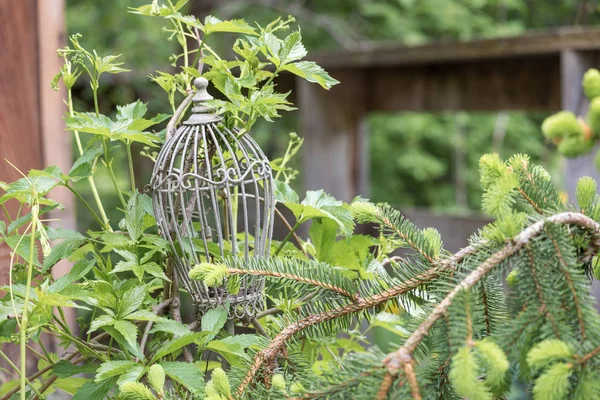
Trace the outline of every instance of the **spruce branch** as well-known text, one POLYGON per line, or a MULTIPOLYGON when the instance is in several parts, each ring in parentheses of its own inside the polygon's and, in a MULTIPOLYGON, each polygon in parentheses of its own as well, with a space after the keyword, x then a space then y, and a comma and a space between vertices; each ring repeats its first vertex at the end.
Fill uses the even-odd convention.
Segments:
POLYGON ((600 225, 590 218, 580 213, 564 212, 550 217, 545 220, 538 221, 526 229, 510 242, 487 259, 474 270, 460 283, 437 305, 431 313, 407 340, 401 348, 387 355, 383 361, 391 374, 396 374, 414 359, 412 355, 418 345, 425 337, 433 326, 435 322, 445 314, 456 296, 463 291, 471 288, 492 270, 513 255, 525 247, 530 241, 541 233, 547 223, 566 225, 576 225, 586 229, 595 236, 600 235, 600 225))
POLYGON ((366 298, 359 297, 355 302, 326 312, 309 316, 291 324, 282 330, 270 343, 266 348, 257 353, 249 370, 237 390, 237 397, 242 397, 248 386, 255 380, 264 364, 272 364, 278 355, 286 347, 286 342, 296 334, 310 327, 370 308, 374 307, 417 288, 422 285, 436 279, 445 270, 452 269, 466 257, 476 251, 475 247, 469 246, 420 274, 379 293, 366 298))
POLYGON ((568 287, 572 294, 573 299, 573 303, 578 317, 579 325, 583 341, 586 339, 586 331, 580 301, 573 283, 573 280, 568 270, 562 253, 558 244, 556 240, 551 233, 548 232, 548 235, 553 245, 557 255, 561 269, 565 277, 568 287))
POLYGON ((535 266, 535 258, 530 245, 526 245, 525 250, 528 256, 530 273, 532 279, 534 283, 536 294, 541 305, 539 310, 551 323, 553 331, 557 338, 560 338, 561 336, 559 331, 555 320, 553 316, 549 311, 545 300, 542 291, 535 266))

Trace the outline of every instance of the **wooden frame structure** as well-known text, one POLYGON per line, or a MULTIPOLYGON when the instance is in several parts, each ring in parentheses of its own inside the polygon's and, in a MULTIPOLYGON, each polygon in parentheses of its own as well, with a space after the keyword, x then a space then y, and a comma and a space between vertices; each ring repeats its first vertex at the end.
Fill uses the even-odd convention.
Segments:
MULTIPOLYGON (((323 188, 339 199, 349 200, 358 194, 368 195, 369 166, 365 117, 371 111, 496 111, 513 110, 554 112, 564 108, 582 115, 586 111, 587 103, 580 84, 583 73, 589 68, 600 64, 600 29, 582 29, 568 29, 530 34, 524 36, 457 43, 444 43, 413 47, 384 47, 366 50, 320 54, 312 57, 342 83, 328 92, 298 79, 295 84, 298 94, 305 140, 304 157, 304 181, 307 189, 323 188)), ((567 190, 572 196, 578 177, 588 175, 599 178, 591 155, 568 161, 567 174, 567 190)))
MULTIPOLYGON (((0 180, 9 182, 20 178, 20 174, 6 160, 25 173, 32 168, 39 169, 49 165, 57 165, 65 172, 71 167, 71 136, 65 129, 63 118, 66 109, 63 103, 64 93, 56 92, 51 89, 50 82, 61 66, 61 61, 56 54, 56 49, 65 45, 64 0, 8 0, 0 2, 0 102, 0 180)), ((61 227, 75 228, 74 200, 66 188, 53 189, 51 197, 65 206, 63 211, 53 212, 52 218, 62 219, 61 227)), ((7 284, 10 265, 10 248, 0 243, 0 284, 7 284)), ((18 347, 4 344, 1 349, 13 360, 19 360, 18 347)), ((61 262, 51 270, 55 276, 63 275, 71 268, 67 262, 61 262)), ((41 336, 47 347, 51 352, 57 343, 49 336, 41 336)), ((29 369, 33 372, 36 367, 36 356, 30 352, 29 369)), ((10 213, 16 213, 16 204, 7 204, 10 213)), ((69 312, 67 318, 74 324, 74 312, 69 312)), ((3 378, 0 370, 0 387, 3 378)), ((5 219, 4 215, 0 212, 0 218, 5 219)))

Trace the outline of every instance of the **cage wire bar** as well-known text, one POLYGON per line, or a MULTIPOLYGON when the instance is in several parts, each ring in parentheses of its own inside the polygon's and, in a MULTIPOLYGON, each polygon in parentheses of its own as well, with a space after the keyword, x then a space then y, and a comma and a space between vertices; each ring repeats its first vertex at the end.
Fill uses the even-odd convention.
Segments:
POLYGON ((214 108, 204 103, 214 98, 207 92, 208 80, 198 77, 194 82, 196 92, 191 100, 196 104, 192 109, 192 114, 167 141, 159 153, 154 168, 150 185, 152 190, 153 206, 160 234, 171 244, 175 273, 181 286, 188 291, 195 305, 198 318, 209 309, 229 305, 229 318, 239 318, 254 315, 263 308, 264 277, 231 277, 221 286, 209 287, 203 282, 190 279, 188 271, 196 265, 202 263, 213 263, 225 259, 235 261, 269 256, 273 229, 275 204, 272 171, 269 161, 259 146, 247 133, 242 134, 235 128, 230 130, 223 125, 214 108))

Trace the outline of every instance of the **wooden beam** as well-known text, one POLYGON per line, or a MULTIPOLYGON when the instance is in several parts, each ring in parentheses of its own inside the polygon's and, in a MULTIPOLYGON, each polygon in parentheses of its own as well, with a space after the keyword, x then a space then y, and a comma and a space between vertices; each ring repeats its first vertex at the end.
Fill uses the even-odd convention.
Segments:
POLYGON ((380 46, 373 48, 354 51, 322 53, 310 56, 327 70, 338 69, 369 68, 375 67, 457 63, 480 60, 501 59, 512 59, 522 57, 531 57, 547 55, 557 55, 566 50, 594 50, 600 48, 600 28, 566 28, 558 30, 526 34, 522 36, 448 43, 437 43, 420 46, 380 46))
MULTIPOLYGON (((560 57, 556 55, 494 60, 480 60, 462 63, 432 64, 417 66, 375 67, 364 70, 371 83, 365 90, 365 99, 368 103, 368 111, 423 111, 421 112, 456 110, 484 111, 523 110, 537 111, 542 110, 551 110, 555 111, 560 109, 560 57)), ((332 76, 337 76, 338 71, 334 70, 332 76)), ((341 85, 349 84, 342 80, 341 85)))

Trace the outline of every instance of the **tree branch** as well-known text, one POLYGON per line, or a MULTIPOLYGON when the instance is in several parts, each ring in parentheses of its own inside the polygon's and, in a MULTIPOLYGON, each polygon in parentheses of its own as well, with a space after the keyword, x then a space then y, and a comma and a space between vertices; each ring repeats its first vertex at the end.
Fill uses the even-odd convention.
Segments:
POLYGON ((390 288, 378 294, 369 297, 365 299, 359 297, 354 303, 346 305, 324 313, 309 316, 290 325, 282 330, 271 342, 268 347, 260 351, 255 357, 254 363, 237 390, 237 397, 242 397, 249 384, 253 381, 263 364, 273 362, 278 354, 285 346, 287 341, 296 334, 312 326, 367 309, 374 307, 402 294, 406 293, 438 277, 444 270, 452 268, 465 257, 475 251, 475 247, 469 246, 459 252, 455 255, 441 262, 419 275, 411 279, 390 288))
POLYGON ((535 223, 523 231, 513 240, 484 261, 478 268, 474 270, 461 282, 436 306, 432 312, 412 334, 400 349, 389 354, 383 362, 392 374, 396 374, 406 365, 412 361, 412 354, 418 345, 424 338, 437 320, 446 313, 453 300, 461 291, 470 289, 493 269, 505 260, 519 251, 533 238, 541 233, 546 223, 569 224, 577 225, 590 231, 595 235, 600 234, 600 225, 590 218, 580 213, 564 212, 535 223))

